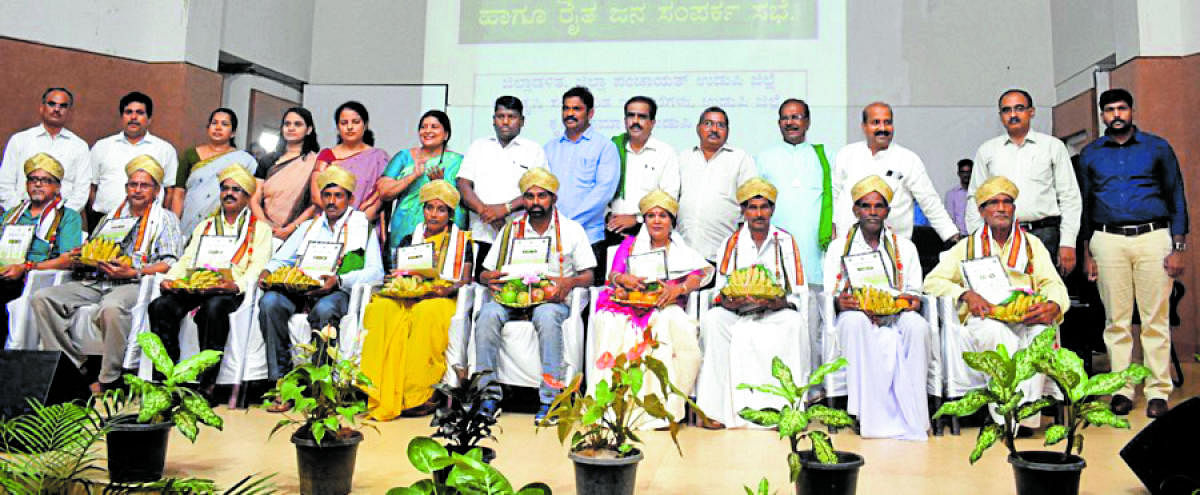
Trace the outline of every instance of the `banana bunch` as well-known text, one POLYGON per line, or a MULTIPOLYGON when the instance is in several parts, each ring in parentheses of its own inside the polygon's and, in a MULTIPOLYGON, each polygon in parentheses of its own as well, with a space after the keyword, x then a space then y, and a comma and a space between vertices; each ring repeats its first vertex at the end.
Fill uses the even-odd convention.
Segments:
POLYGON ((319 287, 321 283, 310 277, 298 268, 285 266, 278 269, 267 276, 264 282, 269 285, 282 285, 297 288, 312 288, 319 287))
POLYGON ((186 277, 178 279, 173 282, 172 287, 178 289, 196 291, 213 288, 222 283, 223 278, 220 273, 210 270, 196 270, 186 277))
POLYGON ((728 297, 754 297, 775 298, 784 297, 783 288, 778 285, 766 268, 762 265, 755 266, 736 270, 729 275, 726 286, 722 288, 721 295, 728 297))
POLYGON ((1023 321, 1027 311, 1031 306, 1047 301, 1046 297, 1040 294, 1030 294, 1022 293, 1010 298, 1007 304, 993 306, 991 313, 988 315, 990 318, 1009 323, 1018 323, 1023 321))
POLYGON ((866 287, 853 290, 853 294, 857 301, 860 309, 867 313, 875 315, 889 315, 896 314, 910 307, 909 300, 894 297, 888 292, 872 287, 866 287))
POLYGON ((79 259, 81 263, 94 266, 101 262, 111 262, 115 261, 122 264, 132 264, 128 256, 119 256, 121 249, 120 245, 112 241, 104 239, 93 239, 82 247, 79 259))
POLYGON ((404 299, 421 297, 433 291, 434 287, 448 287, 453 285, 451 282, 439 279, 433 280, 423 280, 419 277, 400 276, 392 278, 386 282, 380 292, 384 296, 404 299))

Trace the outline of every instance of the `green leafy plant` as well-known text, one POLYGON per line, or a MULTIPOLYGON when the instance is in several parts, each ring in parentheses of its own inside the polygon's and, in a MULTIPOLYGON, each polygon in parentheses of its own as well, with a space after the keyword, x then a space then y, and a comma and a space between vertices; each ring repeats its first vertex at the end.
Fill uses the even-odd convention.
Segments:
POLYGON ((435 389, 443 393, 448 399, 434 413, 430 424, 437 429, 432 438, 445 438, 451 446, 465 450, 475 446, 484 438, 495 440, 491 432, 497 421, 496 416, 482 412, 482 403, 487 400, 500 400, 500 392, 497 388, 484 385, 483 379, 494 371, 490 370, 475 371, 469 378, 460 381, 459 385, 455 387, 442 383, 434 385, 435 389))
POLYGON ((142 350, 150 359, 156 371, 165 377, 161 383, 143 380, 135 375, 127 374, 122 377, 128 387, 128 398, 118 389, 106 393, 106 404, 119 406, 108 411, 108 419, 120 421, 124 406, 136 400, 139 406, 135 422, 145 424, 174 422, 176 429, 194 443, 198 432, 198 424, 204 424, 220 430, 223 426, 223 419, 215 413, 206 398, 184 384, 196 379, 198 374, 221 361, 222 352, 213 350, 204 350, 176 364, 169 357, 159 337, 151 332, 143 332, 136 337, 142 350))
POLYGON ((810 442, 812 451, 820 463, 831 464, 836 463, 838 459, 828 435, 820 431, 807 432, 808 426, 815 421, 833 427, 850 427, 855 421, 844 411, 817 404, 804 408, 804 402, 808 389, 822 383, 827 375, 845 366, 847 362, 844 357, 822 365, 813 372, 805 386, 796 386, 792 372, 780 357, 773 357, 771 365, 772 375, 780 385, 761 385, 739 384, 738 389, 770 394, 783 398, 786 402, 782 409, 772 408, 754 409, 745 407, 737 413, 744 419, 760 426, 777 428, 780 438, 789 438, 791 450, 788 456, 789 478, 793 483, 797 480, 801 470, 800 441, 807 437, 810 442))
POLYGON ((550 385, 563 390, 552 403, 545 420, 538 427, 548 426, 557 420, 557 431, 560 442, 566 442, 569 436, 572 451, 615 451, 622 458, 633 454, 633 442, 642 443, 633 428, 649 418, 667 420, 670 435, 678 451, 682 455, 677 438, 680 427, 677 419, 666 409, 665 402, 672 395, 682 398, 702 418, 706 417, 695 403, 670 382, 666 366, 649 354, 650 350, 658 346, 647 327, 642 340, 628 351, 614 357, 609 351, 602 354, 596 364, 601 371, 610 370, 610 379, 599 380, 593 394, 585 396, 578 394, 583 375, 575 375, 569 387, 552 379, 548 374, 542 377, 550 385), (643 385, 647 372, 652 373, 659 383, 660 390, 642 395, 643 385))
POLYGON ((330 325, 319 331, 314 330, 314 342, 297 345, 300 363, 277 382, 276 387, 264 394, 268 401, 261 406, 270 408, 270 400, 289 401, 293 403, 292 415, 285 414, 285 418, 279 421, 271 431, 271 435, 289 425, 299 425, 297 434, 308 435, 319 445, 328 432, 340 438, 349 437, 363 426, 376 427, 356 421, 356 415, 367 411, 366 402, 360 398, 359 389, 369 387, 370 381, 352 357, 342 356, 336 345, 337 330, 330 325))
POLYGON ((413 466, 423 473, 428 474, 448 467, 452 467, 445 484, 440 484, 430 479, 423 479, 408 487, 397 487, 389 490, 386 495, 439 495, 455 493, 466 495, 551 495, 552 491, 548 485, 538 482, 530 483, 515 491, 507 478, 495 468, 482 461, 482 450, 476 447, 465 454, 450 453, 445 447, 428 437, 416 437, 411 440, 407 449, 408 458, 413 466))
POLYGON ((769 483, 766 477, 763 477, 758 484, 756 489, 748 486, 744 486, 744 489, 747 495, 770 495, 769 489, 770 491, 769 483))

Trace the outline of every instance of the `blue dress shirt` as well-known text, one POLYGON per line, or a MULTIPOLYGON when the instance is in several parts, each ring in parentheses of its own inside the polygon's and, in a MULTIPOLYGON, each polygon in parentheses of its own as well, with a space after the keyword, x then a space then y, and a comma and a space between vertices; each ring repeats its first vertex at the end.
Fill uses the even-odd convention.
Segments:
POLYGON ((1080 188, 1084 206, 1082 228, 1083 239, 1090 239, 1097 225, 1142 223, 1154 220, 1169 220, 1171 235, 1184 235, 1188 233, 1188 216, 1183 181, 1176 156, 1168 142, 1161 137, 1135 129, 1133 136, 1123 145, 1106 135, 1089 144, 1080 154, 1080 188))
POLYGON ((612 141, 598 134, 593 126, 589 126, 576 142, 570 141, 564 134, 547 142, 544 147, 550 170, 560 182, 556 205, 561 212, 584 227, 590 243, 594 244, 604 239, 605 213, 616 192, 620 177, 620 165, 618 151, 612 141))

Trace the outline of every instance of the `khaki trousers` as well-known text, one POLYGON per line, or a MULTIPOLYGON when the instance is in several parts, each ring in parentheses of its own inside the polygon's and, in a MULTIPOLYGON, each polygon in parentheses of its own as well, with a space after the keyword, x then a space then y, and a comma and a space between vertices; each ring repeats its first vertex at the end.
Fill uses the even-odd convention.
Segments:
POLYGON ((31 299, 31 305, 44 350, 61 350, 77 366, 82 366, 86 358, 73 340, 70 331, 74 315, 80 307, 91 304, 99 304, 98 310, 93 313, 93 323, 103 336, 104 346, 99 381, 103 383, 111 383, 120 378, 126 350, 126 340, 132 325, 131 309, 136 304, 139 293, 139 283, 132 283, 101 289, 99 284, 90 283, 86 285, 78 281, 39 290, 31 299))
MULTIPOLYGON (((1103 335, 1114 372, 1128 368, 1132 358, 1133 336, 1131 331, 1132 309, 1136 298, 1139 313, 1144 365, 1152 372, 1143 389, 1147 399, 1166 399, 1172 389, 1169 367, 1170 351, 1169 304, 1172 281, 1163 268, 1164 259, 1171 253, 1171 238, 1168 229, 1159 229, 1137 236, 1126 236, 1096 231, 1090 241, 1090 250, 1098 268, 1098 290, 1105 308, 1106 326, 1103 335)), ((1133 397, 1134 387, 1127 386, 1116 393, 1129 397, 1133 397)))

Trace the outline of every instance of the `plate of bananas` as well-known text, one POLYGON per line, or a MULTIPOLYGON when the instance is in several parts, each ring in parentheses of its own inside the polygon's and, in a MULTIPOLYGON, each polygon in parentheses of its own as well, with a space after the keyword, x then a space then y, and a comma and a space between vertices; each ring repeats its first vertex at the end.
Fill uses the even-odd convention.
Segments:
POLYGON ((431 294, 436 287, 450 287, 454 285, 451 282, 440 279, 429 280, 418 276, 398 276, 390 279, 386 282, 379 292, 381 296, 397 299, 421 299, 431 294))
POLYGON ((132 259, 128 256, 120 255, 121 247, 118 243, 105 239, 93 239, 82 246, 80 253, 76 260, 81 264, 96 268, 101 262, 106 262, 127 265, 132 265, 132 259))
POLYGON ((1048 300, 1044 295, 1017 290, 1012 293, 1004 302, 998 305, 994 305, 988 316, 990 318, 1008 323, 1019 323, 1023 321, 1030 307, 1048 300))
POLYGON ((897 297, 886 291, 872 287, 862 287, 864 288, 853 289, 852 293, 857 301, 860 310, 870 315, 879 316, 893 315, 910 308, 910 302, 905 299, 897 297))
POLYGON ((303 271, 295 267, 286 266, 280 268, 269 274, 262 282, 267 290, 275 290, 285 292, 295 293, 306 292, 321 287, 322 283, 305 274, 303 271))
POLYGON ((226 280, 226 276, 218 271, 206 269, 196 269, 184 277, 171 281, 170 288, 177 291, 198 294, 210 294, 230 291, 219 286, 226 280))
POLYGON ((721 290, 721 296, 734 298, 747 297, 769 299, 785 297, 784 290, 775 280, 773 276, 765 266, 760 264, 755 266, 734 270, 727 279, 727 283, 721 290))

